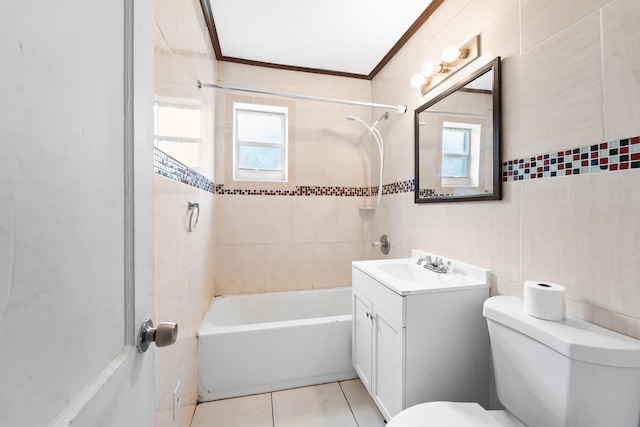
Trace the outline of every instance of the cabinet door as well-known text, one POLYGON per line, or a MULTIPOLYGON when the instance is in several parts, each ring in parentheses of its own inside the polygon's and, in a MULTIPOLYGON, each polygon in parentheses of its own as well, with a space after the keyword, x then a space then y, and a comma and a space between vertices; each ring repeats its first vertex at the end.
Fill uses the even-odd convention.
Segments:
POLYGON ((367 298, 355 290, 353 290, 352 304, 353 302, 352 311, 353 318, 352 325, 352 364, 366 389, 371 395, 372 351, 372 325, 373 321, 372 310, 372 304, 367 298))
POLYGON ((391 419, 403 409, 404 401, 403 383, 404 377, 404 329, 384 312, 377 310, 375 314, 374 362, 373 385, 373 397, 387 420, 391 419))

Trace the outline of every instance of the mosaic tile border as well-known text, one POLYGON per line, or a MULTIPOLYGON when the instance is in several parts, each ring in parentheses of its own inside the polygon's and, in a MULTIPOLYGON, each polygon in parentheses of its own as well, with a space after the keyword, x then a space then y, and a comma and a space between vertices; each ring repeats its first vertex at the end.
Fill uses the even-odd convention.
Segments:
POLYGON ((640 136, 617 140, 609 141, 562 151, 558 151, 504 162, 502 166, 502 182, 510 182, 532 179, 545 178, 624 170, 640 168, 640 136))
MULTIPOLYGON (((378 187, 350 187, 328 186, 296 186, 295 190, 249 189, 228 189, 221 184, 215 185, 211 180, 197 172, 160 150, 154 147, 154 173, 168 178, 215 194, 230 195, 258 195, 281 196, 327 196, 360 197, 376 196, 378 192, 378 187)), ((383 185, 383 195, 394 194, 414 191, 414 179, 410 180, 383 185)))
POLYGON ((211 193, 214 193, 214 184, 211 180, 178 161, 160 150, 154 147, 154 173, 164 176, 168 178, 211 193))
MULTIPOLYGON (((276 196, 331 196, 354 197, 364 197, 377 196, 378 192, 378 187, 350 187, 328 186, 296 186, 295 190, 250 189, 229 189, 220 184, 215 186, 215 193, 223 195, 243 195, 276 196)), ((383 195, 402 193, 409 192, 413 192, 415 187, 415 179, 384 185, 382 189, 383 195)))
MULTIPOLYGON (((566 150, 552 152, 503 162, 502 167, 502 182, 512 182, 526 180, 634 169, 640 169, 640 135, 566 150)), ((222 184, 216 185, 209 179, 181 163, 160 150, 154 147, 154 173, 215 194, 228 195, 310 196, 370 197, 378 195, 378 187, 301 186, 297 186, 294 190, 248 189, 227 189, 222 184)), ((382 195, 400 194, 415 191, 415 179, 383 185, 382 195)), ((433 194, 423 194, 428 196, 433 194)))

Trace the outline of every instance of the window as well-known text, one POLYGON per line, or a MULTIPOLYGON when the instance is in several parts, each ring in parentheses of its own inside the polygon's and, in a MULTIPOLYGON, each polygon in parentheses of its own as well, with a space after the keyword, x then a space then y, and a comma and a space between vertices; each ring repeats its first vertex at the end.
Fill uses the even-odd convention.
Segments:
POLYGON ((160 97, 154 104, 154 146, 189 167, 201 171, 204 166, 201 152, 203 148, 204 140, 202 134, 203 123, 202 106, 195 100, 167 97, 160 97))
POLYGON ((442 172, 440 176, 450 178, 465 178, 469 176, 469 150, 471 129, 444 127, 442 133, 442 172))
POLYGON ((284 107, 239 103, 233 103, 234 114, 233 135, 234 144, 233 151, 233 159, 234 167, 233 180, 247 180, 276 181, 287 182, 287 152, 288 138, 287 133, 288 109, 284 107))
POLYGON ((442 138, 441 185, 444 187, 477 187, 479 183, 480 171, 480 149, 481 125, 464 122, 446 121, 442 123, 442 138))

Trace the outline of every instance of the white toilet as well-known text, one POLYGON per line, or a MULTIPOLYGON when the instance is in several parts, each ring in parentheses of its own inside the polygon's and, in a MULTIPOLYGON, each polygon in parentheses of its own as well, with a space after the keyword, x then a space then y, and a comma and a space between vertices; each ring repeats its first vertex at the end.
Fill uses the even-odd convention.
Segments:
POLYGON ((640 341, 577 319, 569 318, 562 321, 546 321, 525 314, 522 299, 506 296, 488 298, 484 305, 483 315, 487 317, 498 397, 506 411, 487 411, 475 403, 433 402, 416 405, 401 412, 388 423, 386 427, 482 427, 486 426, 529 427, 638 427, 640 419, 640 341))

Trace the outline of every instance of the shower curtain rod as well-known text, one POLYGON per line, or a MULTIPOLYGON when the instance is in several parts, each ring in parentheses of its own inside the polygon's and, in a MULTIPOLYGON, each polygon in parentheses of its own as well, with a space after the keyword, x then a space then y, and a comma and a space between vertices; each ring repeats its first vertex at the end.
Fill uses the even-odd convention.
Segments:
POLYGON ((263 95, 290 98, 326 102, 370 107, 394 109, 396 113, 402 114, 406 113, 407 109, 406 105, 390 105, 346 100, 300 95, 262 91, 256 90, 222 86, 217 84, 203 83, 198 80, 198 89, 205 87, 230 91, 263 95))

